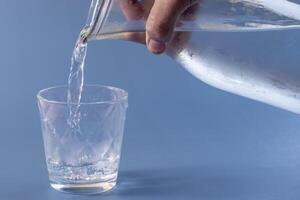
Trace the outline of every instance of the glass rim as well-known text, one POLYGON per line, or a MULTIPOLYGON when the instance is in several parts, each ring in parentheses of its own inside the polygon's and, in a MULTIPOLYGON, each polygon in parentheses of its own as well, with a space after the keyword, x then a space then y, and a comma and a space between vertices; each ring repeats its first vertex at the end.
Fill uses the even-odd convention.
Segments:
MULTIPOLYGON (((117 87, 104 85, 96 84, 85 84, 82 86, 87 87, 91 87, 104 88, 109 90, 123 93, 120 97, 115 100, 96 101, 90 102, 80 102, 79 105, 89 105, 108 104, 114 104, 123 102, 127 101, 128 97, 128 92, 125 90, 117 87)), ((51 100, 43 96, 43 93, 54 89, 65 88, 67 89, 69 87, 66 85, 57 85, 59 86, 54 86, 43 89, 38 92, 36 96, 38 100, 41 100, 48 103, 55 104, 64 105, 68 105, 68 103, 67 101, 63 101, 51 100)), ((78 104, 76 103, 69 103, 72 105, 78 104)))

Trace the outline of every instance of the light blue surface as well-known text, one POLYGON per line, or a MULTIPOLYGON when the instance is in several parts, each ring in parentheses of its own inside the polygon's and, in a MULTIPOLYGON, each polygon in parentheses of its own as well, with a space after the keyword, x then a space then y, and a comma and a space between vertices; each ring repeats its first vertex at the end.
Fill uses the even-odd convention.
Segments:
POLYGON ((143 46, 126 42, 108 41, 91 44, 87 55, 86 82, 118 86, 129 91, 130 96, 120 172, 119 186, 113 191, 101 196, 75 196, 58 193, 49 187, 43 149, 40 125, 35 96, 38 90, 51 86, 65 84, 68 76, 71 53, 78 33, 85 21, 90 1, 76 0, 0 0, 1 45, 0 54, 1 62, 0 85, 1 136, 0 143, 0 200, 28 199, 32 200, 97 199, 109 199, 114 200, 125 199, 153 199, 254 200, 300 200, 300 116, 223 92, 208 86, 197 80, 166 56, 151 56, 143 46))

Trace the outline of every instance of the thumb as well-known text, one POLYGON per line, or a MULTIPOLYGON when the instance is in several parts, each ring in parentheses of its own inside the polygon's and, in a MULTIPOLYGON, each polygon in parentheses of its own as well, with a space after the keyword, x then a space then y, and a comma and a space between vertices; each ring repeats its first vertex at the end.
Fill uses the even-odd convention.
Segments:
POLYGON ((170 39, 177 21, 182 13, 189 7, 196 3, 196 0, 156 0, 152 8, 146 24, 146 43, 149 50, 153 53, 159 54, 163 52, 166 48, 166 44, 170 39))

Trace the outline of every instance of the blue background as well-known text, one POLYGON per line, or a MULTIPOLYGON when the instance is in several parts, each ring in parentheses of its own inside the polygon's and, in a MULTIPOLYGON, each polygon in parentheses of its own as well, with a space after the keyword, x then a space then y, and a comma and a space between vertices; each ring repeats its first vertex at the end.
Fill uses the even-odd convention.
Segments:
POLYGON ((86 68, 86 83, 97 83, 122 87, 130 92, 130 107, 128 111, 120 172, 119 188, 102 196, 75 196, 58 193, 49 187, 46 167, 44 159, 41 130, 35 96, 38 90, 51 86, 65 84, 68 76, 71 55, 77 35, 85 21, 90 2, 82 0, 0 0, 1 45, 0 50, 1 67, 0 80, 0 137, 0 199, 28 199, 32 200, 65 199, 175 199, 236 200, 280 200, 299 200, 300 196, 300 119, 297 115, 221 91, 208 86, 193 77, 167 56, 156 56, 149 54, 143 46, 127 42, 107 41, 92 43, 89 49, 86 68))

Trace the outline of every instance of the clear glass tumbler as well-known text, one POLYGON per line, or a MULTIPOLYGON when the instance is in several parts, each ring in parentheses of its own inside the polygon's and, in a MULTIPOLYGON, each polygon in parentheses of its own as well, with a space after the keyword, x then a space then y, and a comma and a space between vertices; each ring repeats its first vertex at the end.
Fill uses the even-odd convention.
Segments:
POLYGON ((126 116, 128 93, 121 89, 112 87, 96 85, 87 85, 83 87, 82 100, 79 106, 80 121, 76 128, 70 126, 70 107, 79 105, 67 105, 67 86, 54 87, 43 90, 38 93, 37 97, 40 113, 44 144, 46 159, 49 175, 50 183, 53 188, 60 191, 87 194, 99 193, 107 191, 113 188, 116 184, 122 143, 124 124, 126 116))

